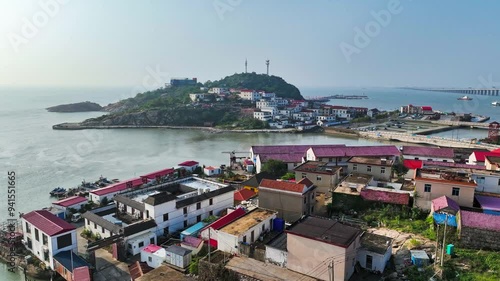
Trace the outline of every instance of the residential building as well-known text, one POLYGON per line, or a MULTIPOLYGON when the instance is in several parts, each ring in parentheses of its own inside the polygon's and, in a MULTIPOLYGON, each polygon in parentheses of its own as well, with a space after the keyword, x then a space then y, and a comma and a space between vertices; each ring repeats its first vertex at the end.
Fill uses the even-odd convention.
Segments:
POLYGON ((458 214, 458 224, 459 242, 460 246, 475 249, 489 249, 499 251, 500 249, 500 241, 498 238, 500 235, 500 216, 482 213, 473 212, 462 210, 460 210, 458 214))
POLYGON ((361 236, 360 243, 361 241, 361 245, 358 250, 357 255, 357 260, 362 268, 377 272, 383 273, 392 255, 392 251, 393 239, 385 236, 367 232, 364 232, 361 236))
POLYGON ((204 227, 200 232, 200 236, 204 241, 208 241, 212 247, 217 248, 218 246, 218 231, 225 226, 239 218, 245 215, 246 213, 245 209, 241 208, 236 208, 235 210, 229 209, 227 214, 221 217, 212 223, 204 227))
POLYGON ((56 269, 55 265, 54 256, 61 252, 70 251, 77 252, 77 244, 76 229, 74 226, 60 218, 45 210, 36 210, 23 215, 21 219, 23 232, 23 239, 28 250, 48 267, 54 270, 56 269))
POLYGON ((199 162, 191 160, 189 160, 178 164, 179 167, 183 168, 187 171, 193 173, 199 166, 199 162))
POLYGON ((496 154, 494 155, 486 155, 485 158, 485 162, 486 170, 491 171, 500 171, 500 156, 497 156, 496 154))
POLYGON ((392 177, 392 167, 394 163, 393 159, 389 159, 377 157, 352 157, 348 162, 347 173, 360 173, 369 175, 373 175, 374 180, 381 181, 385 181, 389 182, 392 177))
POLYGON ((217 167, 209 166, 204 168, 204 174, 208 176, 216 176, 221 174, 221 170, 220 167, 217 167))
POLYGON ((143 179, 139 177, 124 181, 123 181, 109 185, 105 187, 94 190, 89 192, 89 201, 94 201, 92 202, 99 204, 105 197, 109 202, 116 195, 125 192, 132 190, 132 189, 141 187, 144 183, 143 179))
POLYGON ((258 240, 260 236, 272 230, 272 223, 276 216, 277 212, 266 209, 257 208, 240 217, 216 231, 218 244, 217 249, 224 252, 236 254, 239 252, 240 243, 247 244, 251 244, 258 240))
POLYGON ((276 94, 272 92, 268 92, 262 91, 260 93, 262 98, 269 99, 274 99, 276 98, 276 94))
POLYGON ((397 160, 401 153, 397 147, 392 145, 382 146, 344 146, 330 145, 328 146, 312 146, 307 149, 305 156, 306 160, 318 161, 330 163, 336 166, 347 166, 347 161, 352 157, 358 156, 359 157, 375 157, 384 158, 388 160, 397 160))
POLYGON ((465 174, 458 172, 454 172, 422 169, 419 176, 416 177, 415 182, 415 193, 416 191, 415 205, 420 208, 426 210, 430 210, 432 200, 442 196, 446 196, 457 202, 460 206, 471 207, 473 206, 474 194, 477 184, 465 174))
POLYGON ((189 93, 190 100, 194 102, 201 101, 205 98, 205 94, 203 93, 191 93, 190 95, 189 93))
POLYGON ((500 194, 500 173, 492 172, 477 170, 473 170, 471 174, 471 177, 477 185, 476 191, 479 192, 484 192, 489 193, 500 194))
POLYGON ((487 151, 473 151, 470 155, 468 160, 467 163, 473 165, 479 165, 484 166, 485 164, 485 156, 500 156, 500 153, 491 152, 487 151))
POLYGON ((272 112, 259 110, 255 110, 257 111, 254 111, 253 116, 254 119, 257 119, 261 121, 268 121, 272 120, 273 115, 272 112))
POLYGON ((292 182, 273 180, 264 179, 260 182, 259 189, 259 207, 278 211, 278 217, 290 222, 293 222, 299 219, 303 216, 308 215, 314 212, 315 198, 315 187, 309 179, 305 178, 297 182, 292 182))
POLYGON ((269 179, 274 180, 279 178, 267 172, 261 172, 256 174, 247 180, 241 183, 241 186, 246 189, 247 189, 251 190, 258 194, 259 189, 258 188, 260 184, 260 182, 264 179, 269 179))
POLYGON ((227 88, 215 87, 208 89, 208 93, 217 94, 223 94, 229 92, 227 88))
POLYGON ((253 102, 261 99, 261 94, 255 90, 241 89, 240 92, 239 97, 244 100, 249 100, 253 102))
POLYGON ((341 167, 327 165, 326 163, 317 161, 306 161, 298 166, 294 169, 295 175, 295 179, 297 182, 304 178, 308 178, 316 187, 316 193, 320 192, 322 193, 329 194, 332 190, 339 182, 342 169, 341 167))
POLYGON ((66 198, 52 203, 53 206, 64 211, 65 215, 62 219, 66 218, 66 216, 70 214, 70 209, 75 209, 78 213, 82 207, 88 203, 88 199, 84 197, 80 196, 72 196, 67 198, 66 198))
POLYGON ((208 223, 202 221, 195 224, 184 230, 180 233, 180 240, 182 241, 187 237, 197 237, 200 232, 208 223))
POLYGON ((433 147, 407 146, 403 146, 401 152, 404 159, 425 160, 429 161, 444 162, 454 162, 455 157, 453 148, 441 148, 433 147))
POLYGON ((334 281, 347 281, 352 276, 356 262, 356 255, 357 251, 360 246, 360 236, 362 232, 359 228, 345 225, 335 220, 330 220, 325 218, 313 217, 307 217, 285 231, 287 234, 287 247, 288 253, 286 265, 288 269, 322 280, 332 280, 329 267, 333 262, 334 281))
POLYGON ((141 262, 146 262, 148 266, 152 267, 153 268, 157 268, 161 266, 162 264, 166 259, 166 250, 162 247, 154 244, 150 244, 141 251, 141 262))
POLYGON ((381 111, 376 108, 374 108, 367 111, 367 116, 371 118, 373 118, 377 116, 380 112, 381 111))
POLYGON ((256 102, 256 108, 260 109, 265 108, 276 108, 278 106, 276 101, 270 100, 260 100, 256 102))

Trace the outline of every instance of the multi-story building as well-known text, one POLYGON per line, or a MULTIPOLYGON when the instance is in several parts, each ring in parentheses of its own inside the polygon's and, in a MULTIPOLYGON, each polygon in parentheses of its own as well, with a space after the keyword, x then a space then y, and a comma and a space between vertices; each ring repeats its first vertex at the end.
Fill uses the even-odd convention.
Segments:
POLYGON ((338 184, 340 179, 340 174, 343 168, 336 166, 330 166, 323 162, 315 161, 306 161, 305 163, 301 164, 294 169, 295 175, 295 179, 297 182, 304 178, 308 178, 316 187, 316 193, 320 192, 326 194, 331 192, 334 187, 338 184))
POLYGON ((227 88, 215 87, 208 89, 208 93, 216 94, 220 95, 218 94, 223 94, 229 92, 227 88))
POLYGON ((22 216, 23 239, 28 250, 48 267, 55 270, 55 263, 54 256, 61 252, 68 251, 77 252, 77 242, 76 229, 74 226, 60 218, 45 210, 37 210, 28 213, 22 216))
POLYGON ((261 99, 261 94, 258 92, 254 90, 241 89, 240 92, 239 97, 244 100, 249 100, 253 102, 261 99))
POLYGON ((193 79, 185 78, 172 78, 170 81, 170 85, 173 86, 185 86, 196 85, 197 83, 197 78, 191 78, 193 79))
POLYGON ((391 159, 382 158, 378 157, 352 157, 348 162, 347 173, 358 173, 365 174, 373 176, 373 179, 379 181, 391 181, 392 168, 394 161, 391 159))
POLYGON ((255 110, 253 114, 253 118, 256 119, 263 121, 268 121, 272 120, 273 116, 272 112, 260 110, 255 110))
POLYGON ((276 108, 278 106, 276 101, 268 100, 260 100, 256 102, 256 108, 260 109, 265 108, 276 108))
POLYGON ((294 182, 283 181, 264 179, 259 183, 259 207, 278 211, 278 217, 290 222, 293 222, 299 219, 303 216, 308 215, 314 212, 315 196, 315 187, 309 179, 305 178, 296 183, 294 182))
POLYGON ((272 92, 268 92, 262 91, 260 93, 262 98, 268 99, 272 99, 276 98, 276 94, 272 92))

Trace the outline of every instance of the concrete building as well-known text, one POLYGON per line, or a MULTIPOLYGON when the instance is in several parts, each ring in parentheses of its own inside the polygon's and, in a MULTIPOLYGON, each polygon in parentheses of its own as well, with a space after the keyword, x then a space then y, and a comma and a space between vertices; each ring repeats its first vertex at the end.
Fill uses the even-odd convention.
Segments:
POLYGON ((54 256, 61 252, 68 251, 77 252, 77 245, 76 228, 62 219, 45 210, 36 210, 23 215, 21 219, 23 232, 23 238, 25 245, 28 250, 48 267, 55 271, 54 256))
POLYGON ((284 232, 274 238, 265 245, 266 249, 265 256, 266 263, 267 262, 278 265, 282 267, 286 267, 288 254, 287 247, 287 234, 284 232))
POLYGON ((316 187, 316 193, 321 192, 322 193, 329 194, 332 190, 339 182, 342 169, 341 167, 328 165, 326 163, 317 161, 306 161, 298 166, 294 169, 295 175, 295 179, 297 182, 304 178, 308 178, 316 187))
POLYGON ((204 168, 204 174, 208 176, 214 176, 219 175, 221 174, 221 170, 220 167, 217 167, 209 166, 204 168))
POLYGON ((422 147, 417 146, 403 146, 401 152, 404 159, 422 160, 426 161, 447 162, 454 162, 455 155, 454 154, 454 150, 451 148, 422 147))
POLYGON ((364 232, 361 237, 361 245, 357 253, 357 260, 362 268, 378 272, 383 273, 392 255, 392 249, 393 239, 385 236, 374 234, 375 233, 364 232))
POLYGON ((271 231, 273 222, 276 217, 277 212, 259 208, 257 208, 247 213, 243 216, 238 218, 220 229, 215 231, 217 234, 218 244, 217 249, 221 251, 235 254, 239 253, 239 249, 240 243, 247 244, 252 244, 262 235, 271 231))
POLYGON ((70 213, 70 209, 74 209, 78 212, 80 211, 81 207, 87 204, 88 203, 88 199, 84 197, 80 196, 73 196, 51 203, 54 207, 64 211, 65 215, 63 219, 70 213))
POLYGON ((360 246, 360 236, 362 232, 360 229, 342 224, 337 221, 324 218, 314 217, 307 217, 287 230, 287 248, 288 252, 287 261, 287 268, 294 271, 322 280, 330 280, 330 266, 333 265, 334 277, 333 281, 347 281, 352 276, 356 262, 356 255, 357 251, 360 246))
POLYGON ((392 167, 395 162, 391 159, 382 158, 378 157, 353 157, 348 160, 348 164, 347 173, 360 173, 369 175, 373 176, 373 179, 379 181, 391 181, 392 167))
POLYGON ((157 268, 161 266, 162 264, 166 259, 166 251, 163 247, 153 244, 151 244, 141 250, 141 262, 146 262, 148 266, 149 266, 153 268, 157 268))
POLYGON ((191 262, 192 252, 192 251, 181 247, 176 245, 173 245, 166 248, 166 257, 165 261, 170 264, 182 269, 187 268, 191 262))
POLYGON ((420 208, 426 210, 430 210, 432 200, 442 196, 446 196, 458 203, 460 206, 469 207, 473 207, 474 196, 474 192, 477 186, 477 184, 465 174, 451 171, 443 171, 422 169, 419 176, 415 180, 415 191, 417 195, 415 199, 415 205, 420 208))
POLYGON ((191 100, 191 101, 196 102, 201 101, 205 98, 205 94, 203 93, 193 93, 189 94, 189 96, 191 100))
POLYGON ((384 158, 388 160, 396 160, 400 155, 399 149, 395 146, 390 145, 386 146, 341 146, 331 145, 329 146, 312 146, 306 150, 305 159, 311 161, 319 161, 329 163, 336 166, 347 166, 347 161, 352 157, 375 157, 384 158))
POLYGON ((304 215, 308 215, 314 212, 315 198, 315 187, 309 179, 305 178, 296 183, 292 182, 273 180, 263 179, 259 186, 259 207, 278 211, 278 217, 283 219, 289 222, 293 222, 299 219, 304 215))
POLYGON ((179 167, 183 168, 187 171, 193 173, 199 166, 199 162, 191 160, 189 160, 178 164, 179 167))
POLYGON ((258 92, 254 90, 241 89, 240 92, 239 97, 244 100, 249 100, 253 102, 261 99, 261 94, 258 92))

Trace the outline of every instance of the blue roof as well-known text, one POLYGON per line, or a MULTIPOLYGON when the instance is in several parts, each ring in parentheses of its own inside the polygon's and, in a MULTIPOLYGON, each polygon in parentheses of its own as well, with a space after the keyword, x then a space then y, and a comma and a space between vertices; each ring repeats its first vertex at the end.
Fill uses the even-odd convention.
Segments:
POLYGON ((194 225, 188 228, 181 232, 181 235, 189 235, 200 231, 205 225, 207 224, 203 222, 199 222, 194 225))
POLYGON ((53 256, 54 259, 60 264, 72 273, 74 268, 84 267, 89 265, 86 261, 72 251, 69 250, 67 251, 60 252, 53 256), (71 261, 73 261, 73 265, 71 265, 71 261))

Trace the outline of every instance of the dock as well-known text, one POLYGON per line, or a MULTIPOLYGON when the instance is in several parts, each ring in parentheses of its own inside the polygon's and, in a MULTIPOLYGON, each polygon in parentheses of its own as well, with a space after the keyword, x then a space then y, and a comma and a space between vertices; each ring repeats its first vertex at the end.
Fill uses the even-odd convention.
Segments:
POLYGON ((492 88, 403 88, 406 89, 417 90, 426 91, 443 92, 452 93, 456 93, 470 95, 478 95, 495 96, 499 96, 500 90, 500 89, 492 88))

